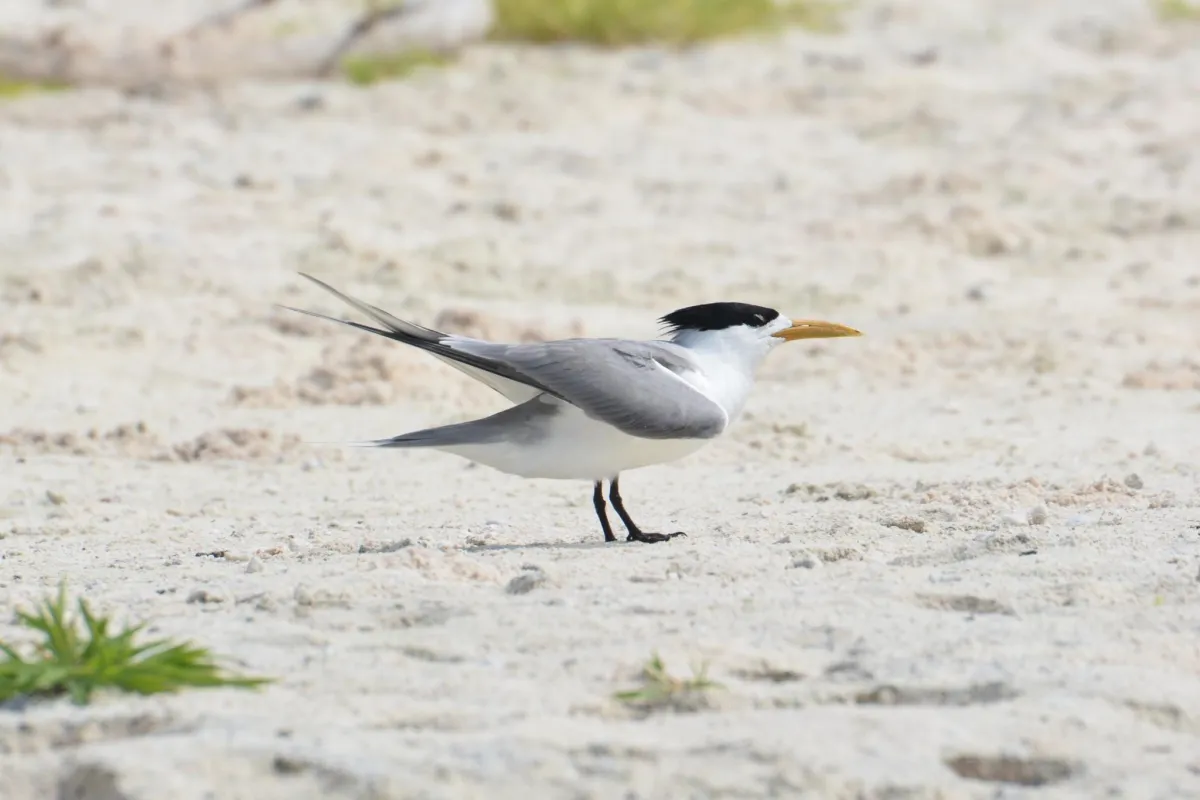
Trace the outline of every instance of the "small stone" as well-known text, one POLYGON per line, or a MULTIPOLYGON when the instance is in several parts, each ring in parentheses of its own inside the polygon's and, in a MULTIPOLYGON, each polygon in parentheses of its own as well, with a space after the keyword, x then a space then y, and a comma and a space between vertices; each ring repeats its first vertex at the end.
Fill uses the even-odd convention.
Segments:
POLYGON ((811 553, 801 554, 794 558, 790 566, 792 569, 814 569, 821 566, 821 560, 811 553))
POLYGON ((301 760, 280 754, 275 756, 272 762, 272 767, 275 773, 281 775, 292 775, 304 772, 310 765, 301 760))
POLYGON ((219 593, 205 589, 197 589, 189 593, 186 602, 189 604, 212 604, 221 603, 225 600, 224 596, 219 593))
POLYGON ((335 593, 323 588, 311 589, 301 583, 294 591, 294 600, 298 606, 316 608, 345 608, 350 606, 349 597, 343 593, 335 593))
POLYGON ((811 552, 817 557, 821 564, 832 563, 845 560, 854 561, 860 561, 864 558, 862 550, 858 547, 841 545, 841 546, 820 547, 811 552))
POLYGON ((895 518, 886 520, 882 523, 884 526, 902 529, 918 533, 925 533, 927 529, 927 524, 925 520, 920 518, 909 516, 895 518))
POLYGON ((547 576, 539 569, 525 570, 520 574, 511 579, 508 583, 505 589, 506 593, 515 595, 526 594, 539 587, 544 585, 547 581, 547 576))
POLYGON ((1155 509, 1169 508, 1175 506, 1176 502, 1174 493, 1170 491, 1166 491, 1157 494, 1150 499, 1148 503, 1148 508, 1155 509))
POLYGON ((924 66, 935 63, 938 59, 939 55, 938 51, 934 47, 929 47, 913 53, 909 56, 912 63, 918 66, 924 66))
POLYGON ((256 573, 264 571, 264 565, 261 559, 257 556, 252 556, 248 562, 245 571, 247 573, 256 573))
POLYGON ((67 501, 65 495, 62 494, 53 490, 48 489, 45 493, 47 501, 56 506, 64 505, 67 501))
POLYGON ((301 111, 312 112, 324 110, 326 103, 325 99, 319 94, 307 94, 298 98, 295 102, 296 108, 301 111))
POLYGON ((1144 489, 1144 482, 1137 473, 1131 473, 1124 478, 1124 485, 1131 489, 1136 490, 1144 489))
POLYGON ((848 501, 866 500, 875 497, 877 493, 874 489, 863 484, 840 484, 835 490, 834 495, 837 499, 848 501))
POLYGON ((519 207, 513 203, 506 201, 499 201, 493 204, 492 209, 493 214, 499 219, 504 221, 515 222, 520 220, 521 215, 521 211, 519 207))
POLYGON ((1048 517, 1048 510, 1043 506, 1039 505, 1032 508, 1027 512, 1027 522, 1031 525, 1042 525, 1046 524, 1048 517))
POLYGON ((366 541, 361 544, 358 551, 361 554, 379 554, 395 552, 408 547, 412 545, 412 541, 409 537, 404 539, 383 541, 366 541))

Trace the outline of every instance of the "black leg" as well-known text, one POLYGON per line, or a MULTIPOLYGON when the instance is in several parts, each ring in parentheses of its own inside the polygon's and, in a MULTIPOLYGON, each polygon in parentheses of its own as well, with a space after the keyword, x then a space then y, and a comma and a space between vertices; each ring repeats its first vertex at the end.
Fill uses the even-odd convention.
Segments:
POLYGON ((664 542, 679 536, 687 536, 682 532, 676 532, 668 534, 643 532, 632 519, 626 510, 619 492, 618 477, 611 479, 609 498, 622 521, 628 531, 627 541, 636 541, 646 543, 664 542))
POLYGON ((598 517, 602 526, 606 542, 615 542, 616 538, 613 533, 606 512, 606 506, 602 490, 602 481, 597 481, 594 486, 593 503, 598 517))

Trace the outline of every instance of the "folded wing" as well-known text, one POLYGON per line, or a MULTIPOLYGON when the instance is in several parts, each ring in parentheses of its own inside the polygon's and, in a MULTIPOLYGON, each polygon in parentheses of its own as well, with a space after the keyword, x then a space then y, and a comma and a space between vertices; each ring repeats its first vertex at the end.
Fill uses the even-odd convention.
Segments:
POLYGON ((723 431, 729 418, 723 408, 680 376, 695 368, 685 354, 668 344, 609 339, 571 339, 540 343, 509 345, 482 342, 456 343, 454 348, 496 363, 502 363, 590 416, 635 437, 656 439, 716 437, 723 431))

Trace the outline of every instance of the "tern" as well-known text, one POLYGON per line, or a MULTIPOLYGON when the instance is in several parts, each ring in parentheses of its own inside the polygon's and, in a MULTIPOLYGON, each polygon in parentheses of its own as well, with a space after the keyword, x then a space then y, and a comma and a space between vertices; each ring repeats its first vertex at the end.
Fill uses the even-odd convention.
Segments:
POLYGON ((772 308, 737 302, 715 302, 678 309, 660 318, 669 338, 651 341, 579 338, 520 344, 495 343, 433 330, 399 318, 345 294, 312 276, 300 274, 377 323, 376 327, 287 306, 289 310, 338 323, 419 348, 500 393, 514 405, 485 418, 410 432, 357 445, 387 448, 432 448, 520 477, 591 481, 593 504, 607 543, 616 541, 606 510, 603 483, 609 481, 608 498, 627 531, 627 541, 656 543, 687 534, 643 532, 627 512, 619 491, 619 474, 632 469, 673 461, 694 453, 729 429, 746 404, 759 366, 772 349, 787 341, 863 335, 851 327, 819 320, 791 320, 772 308))

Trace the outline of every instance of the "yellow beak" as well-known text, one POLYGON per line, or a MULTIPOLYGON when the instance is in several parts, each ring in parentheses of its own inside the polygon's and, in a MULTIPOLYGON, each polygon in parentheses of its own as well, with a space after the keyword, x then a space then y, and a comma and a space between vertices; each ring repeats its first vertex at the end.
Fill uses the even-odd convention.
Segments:
POLYGON ((840 324, 818 320, 795 320, 791 326, 770 335, 789 341, 808 339, 844 337, 854 337, 863 335, 860 331, 840 324))

